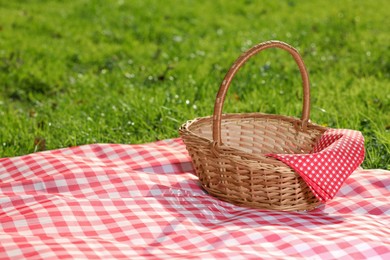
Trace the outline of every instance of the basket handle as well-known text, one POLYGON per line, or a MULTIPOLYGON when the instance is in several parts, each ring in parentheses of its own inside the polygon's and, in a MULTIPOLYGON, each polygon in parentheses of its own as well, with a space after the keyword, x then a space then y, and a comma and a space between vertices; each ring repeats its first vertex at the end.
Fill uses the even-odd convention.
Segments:
POLYGON ((305 131, 309 120, 310 112, 310 92, 309 79, 307 71, 303 61, 297 50, 291 46, 286 43, 279 41, 267 41, 254 46, 241 55, 235 62, 231 67, 225 76, 220 87, 215 101, 213 119, 213 140, 218 143, 222 143, 221 138, 221 126, 222 110, 227 91, 230 85, 233 78, 240 68, 253 56, 263 50, 274 47, 282 49, 288 51, 292 56, 297 64, 299 68, 302 79, 303 85, 303 103, 301 119, 302 123, 301 127, 303 131, 305 131))

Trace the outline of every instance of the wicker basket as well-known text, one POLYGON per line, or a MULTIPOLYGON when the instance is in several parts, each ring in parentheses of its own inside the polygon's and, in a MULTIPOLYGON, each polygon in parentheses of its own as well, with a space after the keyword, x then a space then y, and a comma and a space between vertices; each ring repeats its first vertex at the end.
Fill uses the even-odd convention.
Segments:
POLYGON ((291 168, 279 160, 265 156, 270 153, 287 154, 296 154, 309 153, 318 139, 327 128, 313 124, 309 122, 310 106, 310 99, 308 74, 302 59, 296 49, 285 43, 278 41, 269 41, 257 45, 253 47, 239 57, 227 73, 220 87, 215 103, 213 116, 199 118, 189 121, 182 125, 179 131, 193 162, 196 173, 204 189, 210 194, 220 199, 237 205, 258 208, 290 211, 309 210, 321 204, 302 178, 291 168), (222 114, 222 109, 227 91, 234 76, 243 64, 252 56, 265 49, 274 47, 289 51, 299 68, 303 82, 303 110, 301 119, 286 116, 258 113, 222 114))

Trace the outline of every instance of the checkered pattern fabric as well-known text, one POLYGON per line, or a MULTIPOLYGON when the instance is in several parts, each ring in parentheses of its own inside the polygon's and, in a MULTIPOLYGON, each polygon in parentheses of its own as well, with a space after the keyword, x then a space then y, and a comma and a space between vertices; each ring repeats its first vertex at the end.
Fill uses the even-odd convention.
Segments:
POLYGON ((364 147, 364 139, 362 134, 358 131, 346 129, 328 129, 321 137, 315 145, 311 154, 269 154, 269 155, 282 161, 291 167, 305 180, 311 190, 321 202, 325 202, 333 198, 341 187, 345 180, 360 166, 364 159, 365 152, 364 147))
POLYGON ((310 212, 287 212, 260 210, 240 207, 218 200, 208 195, 200 188, 184 145, 180 138, 141 145, 96 144, 37 153, 19 157, 0 159, 0 259, 57 259, 61 258, 86 259, 267 259, 390 259, 390 172, 382 170, 357 170, 348 178, 334 199, 310 212))

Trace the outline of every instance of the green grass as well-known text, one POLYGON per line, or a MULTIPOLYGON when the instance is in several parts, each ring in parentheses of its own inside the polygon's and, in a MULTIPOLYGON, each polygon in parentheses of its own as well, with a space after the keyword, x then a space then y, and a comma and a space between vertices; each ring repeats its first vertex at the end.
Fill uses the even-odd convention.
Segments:
MULTIPOLYGON (((257 43, 272 39, 282 40, 298 48, 309 70, 311 81, 312 122, 331 127, 362 130, 366 140, 366 158, 363 167, 390 169, 390 62, 388 14, 390 2, 385 0, 367 1, 190 1, 113 0, 109 1, 45 1, 41 0, 19 1, 0 0, 0 157, 20 155, 42 150, 93 143, 141 143, 178 136, 177 129, 185 120, 212 114, 214 98, 224 74, 241 52, 257 43)), ((225 112, 261 112, 300 116, 301 100, 300 77, 292 58, 282 50, 267 50, 248 62, 233 82, 224 108, 225 112)))

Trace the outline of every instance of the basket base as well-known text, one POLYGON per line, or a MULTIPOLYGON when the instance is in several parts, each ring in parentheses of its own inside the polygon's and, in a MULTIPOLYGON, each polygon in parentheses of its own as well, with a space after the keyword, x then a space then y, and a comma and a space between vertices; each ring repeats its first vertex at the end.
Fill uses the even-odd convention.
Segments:
POLYGON ((227 196, 219 191, 202 186, 203 189, 212 196, 217 198, 223 201, 233 204, 237 206, 251 208, 271 210, 286 211, 309 211, 319 207, 323 204, 315 199, 312 201, 298 201, 294 202, 288 201, 274 201, 266 202, 250 201, 234 200, 229 196, 227 196))

